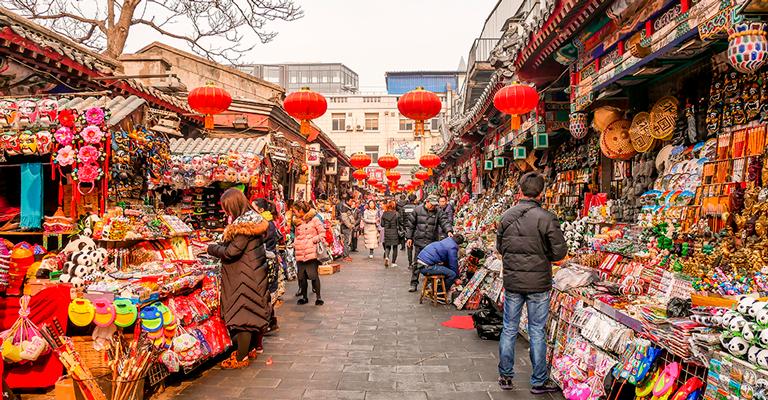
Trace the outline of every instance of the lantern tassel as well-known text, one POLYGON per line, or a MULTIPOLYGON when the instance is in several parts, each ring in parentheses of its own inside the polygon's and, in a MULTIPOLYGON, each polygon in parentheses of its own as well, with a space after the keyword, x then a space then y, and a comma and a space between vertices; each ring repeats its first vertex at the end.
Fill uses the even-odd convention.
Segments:
POLYGON ((510 122, 510 128, 514 130, 519 130, 521 127, 521 119, 519 115, 511 115, 510 122))
POLYGON ((206 116, 205 114, 204 125, 205 123, 204 128, 207 130, 213 130, 214 128, 214 119, 212 114, 207 114, 206 116))
POLYGON ((415 121, 414 130, 414 136, 420 137, 424 135, 424 122, 421 120, 417 120, 415 121))
POLYGON ((311 142, 314 138, 310 139, 309 137, 311 133, 310 120, 306 119, 302 120, 301 119, 301 123, 300 132, 302 136, 308 137, 309 142, 310 140, 311 142))
POLYGON ((430 167, 428 170, 428 175, 431 176, 433 175, 433 171, 430 167))

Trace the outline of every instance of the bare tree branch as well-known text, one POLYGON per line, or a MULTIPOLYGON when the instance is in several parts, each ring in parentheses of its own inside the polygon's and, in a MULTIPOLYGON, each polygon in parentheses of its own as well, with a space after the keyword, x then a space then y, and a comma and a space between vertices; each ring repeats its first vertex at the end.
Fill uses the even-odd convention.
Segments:
POLYGON ((279 20, 292 21, 303 17, 303 11, 291 0, 106 0, 106 9, 98 7, 105 4, 98 0, 94 8, 89 2, 87 11, 81 9, 82 3, 78 0, 0 0, 0 4, 30 19, 35 20, 76 41, 112 57, 118 57, 122 52, 132 26, 141 25, 149 27, 164 36, 186 42, 194 53, 215 61, 223 60, 233 64, 254 48, 255 44, 247 45, 242 43, 257 43, 250 39, 255 35, 260 43, 267 43, 275 38, 276 32, 264 30, 265 26, 269 21, 279 20))

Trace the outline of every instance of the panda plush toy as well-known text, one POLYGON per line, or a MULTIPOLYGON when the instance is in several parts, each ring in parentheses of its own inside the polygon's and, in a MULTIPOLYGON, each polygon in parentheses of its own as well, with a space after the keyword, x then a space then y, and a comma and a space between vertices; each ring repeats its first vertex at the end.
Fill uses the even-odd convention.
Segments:
POLYGON ((747 322, 741 329, 741 334, 747 341, 752 342, 762 333, 759 326, 756 324, 751 322, 747 322))
MULTIPOLYGON (((736 309, 743 317, 749 315, 749 312, 756 300, 752 297, 747 296, 743 296, 738 302, 736 309)), ((754 315, 751 316, 754 317, 754 315)))
POLYGON ((749 343, 741 336, 734 336, 728 343, 727 350, 733 355, 740 357, 746 355, 750 347, 749 343))
POLYGON ((760 367, 768 369, 768 350, 763 349, 758 352, 756 356, 757 363, 760 367))
POLYGON ((763 348, 768 348, 768 329, 766 329, 762 331, 756 336, 757 340, 757 344, 763 348))
POLYGON ((759 352, 763 350, 759 347, 755 346, 751 346, 748 350, 747 355, 747 360, 751 363, 755 365, 759 364, 758 363, 757 360, 757 356, 759 352))

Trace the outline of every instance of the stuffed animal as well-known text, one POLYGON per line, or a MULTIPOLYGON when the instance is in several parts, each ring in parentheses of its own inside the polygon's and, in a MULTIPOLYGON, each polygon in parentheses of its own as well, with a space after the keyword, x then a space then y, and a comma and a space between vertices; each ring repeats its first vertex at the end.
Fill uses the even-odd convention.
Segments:
POLYGON ((757 357, 758 353, 763 350, 759 347, 755 346, 751 346, 748 350, 747 354, 747 358, 749 362, 756 365, 757 363, 757 357))
POLYGON ((768 308, 768 302, 764 302, 756 301, 751 304, 751 305, 747 312, 748 312, 749 317, 754 318, 756 318, 758 312, 762 309, 768 308))
POLYGON ((760 333, 756 335, 758 345, 763 348, 768 348, 768 329, 761 331, 760 333))
POLYGON ((748 322, 742 328, 741 333, 744 338, 749 342, 753 342, 761 332, 761 331, 758 325, 754 323, 748 322))
POLYGON ((746 355, 750 346, 748 342, 744 338, 740 336, 734 336, 728 343, 727 350, 733 355, 737 356, 741 356, 746 355))
POLYGON ((768 326, 768 308, 760 308, 756 313, 755 318, 755 322, 762 326, 768 326))
POLYGON ((743 296, 738 302, 736 309, 738 312, 744 316, 748 315, 749 311, 752 306, 756 301, 756 299, 752 297, 747 296, 743 296))
POLYGON ((768 350, 763 349, 758 352, 756 356, 757 364, 763 368, 764 368, 768 369, 768 350))
POLYGON ((733 319, 740 316, 738 312, 734 311, 727 311, 722 317, 722 321, 721 326, 726 329, 729 328, 730 322, 733 319))
POLYGON ((740 316, 739 316, 730 320, 728 328, 729 328, 731 332, 741 332, 742 329, 747 323, 746 319, 740 316))

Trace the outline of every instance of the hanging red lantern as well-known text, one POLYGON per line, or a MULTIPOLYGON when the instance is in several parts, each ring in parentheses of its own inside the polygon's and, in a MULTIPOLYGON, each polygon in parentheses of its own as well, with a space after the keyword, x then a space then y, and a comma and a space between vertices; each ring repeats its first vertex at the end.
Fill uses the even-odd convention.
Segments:
POLYGON ((416 178, 423 181, 427 179, 428 179, 429 175, 427 171, 423 170, 420 170, 414 173, 415 178, 416 178))
POLYGON ((378 182, 379 181, 375 178, 369 178, 368 180, 367 178, 367 183, 372 186, 376 186, 378 182))
POLYGON ((442 104, 438 96, 431 92, 424 90, 423 87, 416 87, 416 89, 405 94, 398 99, 398 109, 402 115, 415 121, 414 132, 415 137, 424 135, 424 121, 432 118, 439 114, 442 108, 442 104))
POLYGON ((521 123, 521 119, 519 115, 528 113, 537 106, 539 99, 539 95, 535 89, 529 86, 515 81, 511 85, 501 89, 494 97, 494 106, 501 112, 511 115, 511 129, 520 130, 521 123))
POLYGON ((362 169, 368 167, 371 163, 371 158, 369 155, 362 153, 358 153, 353 155, 350 159, 350 164, 354 167, 358 169, 362 169))
POLYGON ((310 120, 318 118, 326 112, 327 108, 327 102, 324 96, 309 89, 309 87, 302 87, 301 91, 294 92, 290 94, 285 98, 283 106, 287 113, 293 117, 301 121, 301 134, 307 137, 310 142, 316 138, 316 134, 311 134, 310 120))
POLYGON ((383 168, 388 172, 392 169, 396 168, 399 164, 399 160, 395 157, 388 153, 387 154, 379 158, 377 162, 379 166, 383 168))
POLYGON ((304 163, 301 167, 301 170, 302 174, 306 174, 308 171, 308 166, 305 164, 304 163))
POLYGON ((412 184, 414 188, 419 186, 420 185, 424 183, 421 180, 417 179, 413 179, 412 181, 411 179, 411 184, 412 184))
POLYGON ((367 179, 368 175, 364 170, 360 169, 354 171, 352 175, 354 179, 358 180, 360 185, 362 185, 364 180, 367 179))
POLYGON ((193 110, 205 116, 205 130, 212 130, 214 127, 213 115, 221 113, 227 110, 231 104, 232 98, 230 94, 225 90, 214 86, 213 82, 207 82, 205 86, 193 89, 188 95, 188 104, 193 110))
POLYGON ((428 153, 428 154, 421 156, 419 160, 420 165, 428 170, 428 175, 431 176, 433 172, 432 169, 440 165, 441 161, 440 157, 432 153, 428 153))
POLYGON ((391 182, 396 183, 401 178, 401 174, 398 172, 392 171, 390 171, 386 173, 386 178, 391 182))

